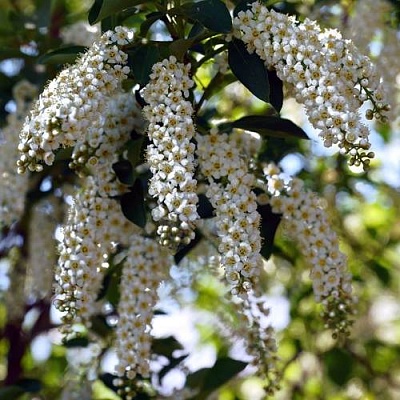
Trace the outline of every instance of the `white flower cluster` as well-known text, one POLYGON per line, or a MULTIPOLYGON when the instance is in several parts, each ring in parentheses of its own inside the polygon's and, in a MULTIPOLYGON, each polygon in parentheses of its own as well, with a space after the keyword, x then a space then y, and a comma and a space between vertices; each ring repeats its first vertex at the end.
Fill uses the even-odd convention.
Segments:
POLYGON ((86 321, 99 308, 96 299, 103 280, 104 271, 108 268, 107 257, 114 252, 117 243, 128 245, 127 241, 129 236, 138 229, 123 216, 119 202, 111 197, 119 195, 127 191, 126 187, 117 181, 112 166, 118 159, 118 152, 127 141, 131 130, 139 125, 134 116, 139 114, 131 94, 120 94, 110 100, 107 110, 105 128, 98 140, 100 143, 96 149, 87 145, 86 170, 91 174, 85 178, 82 189, 78 191, 69 212, 67 223, 63 228, 63 239, 59 246, 59 260, 56 275, 56 305, 61 311, 66 312, 64 319, 66 323, 82 320, 86 321))
POLYGON ((197 135, 197 153, 199 160, 200 171, 208 179, 208 186, 206 194, 215 210, 217 231, 220 238, 219 252, 221 256, 221 263, 225 270, 226 279, 233 288, 233 293, 242 295, 248 291, 258 276, 262 260, 260 253, 261 245, 261 238, 259 230, 260 216, 257 210, 256 196, 252 191, 254 176, 249 172, 246 164, 233 140, 229 139, 227 134, 218 132, 214 129, 206 136, 197 135))
POLYGON ((138 373, 144 377, 149 377, 149 364, 151 357, 151 347, 152 341, 150 333, 154 307, 158 299, 157 289, 161 281, 168 277, 171 260, 161 246, 153 240, 139 235, 131 235, 129 242, 129 248, 120 255, 126 257, 123 262, 123 266, 120 287, 120 299, 118 307, 118 323, 116 333, 116 348, 118 359, 116 370, 117 375, 121 378, 125 377, 132 381, 138 373))
POLYGON ((93 26, 88 23, 84 21, 79 21, 75 23, 67 26, 62 27, 60 31, 60 36, 63 42, 67 44, 74 44, 89 47, 93 44, 94 41, 98 40, 101 34, 99 23, 93 26))
POLYGON ((19 154, 17 148, 19 140, 19 133, 23 125, 24 120, 29 111, 32 104, 32 100, 37 96, 37 87, 24 80, 16 84, 13 89, 13 97, 16 104, 16 112, 8 115, 7 120, 7 125, 0 130, 0 190, 1 194, 0 203, 0 227, 4 226, 9 226, 21 217, 25 208, 25 195, 29 188, 28 180, 28 176, 21 176, 16 173, 15 163, 19 154))
POLYGON ((240 12, 234 20, 235 35, 246 43, 249 52, 256 52, 269 68, 274 68, 279 78, 293 88, 296 100, 304 105, 311 124, 319 130, 326 148, 336 144, 346 153, 351 153, 350 164, 368 166, 374 152, 364 152, 370 148, 368 128, 362 123, 358 110, 365 101, 371 101, 373 108, 366 111, 367 119, 377 118, 386 121, 384 114, 390 108, 384 101, 383 89, 376 71, 368 57, 361 55, 351 41, 343 39, 341 34, 335 30, 321 30, 317 23, 308 19, 301 23, 293 17, 278 13, 263 6, 258 2, 254 2, 249 10, 240 12))
POLYGON ((158 232, 161 244, 175 248, 182 242, 188 244, 194 237, 194 223, 198 218, 197 207, 198 197, 196 193, 197 181, 193 178, 195 166, 194 159, 195 146, 192 140, 195 133, 195 129, 192 118, 193 110, 191 103, 187 100, 189 96, 189 90, 195 83, 189 78, 190 66, 178 63, 175 57, 171 57, 155 64, 152 69, 151 79, 143 91, 143 98, 148 104, 143 109, 145 117, 149 122, 148 135, 152 143, 147 147, 147 159, 153 176, 150 181, 149 194, 157 199, 157 205, 152 211, 152 217, 158 224, 158 232))
POLYGON ((126 44, 133 38, 133 31, 123 27, 116 27, 114 31, 105 32, 76 63, 62 71, 57 78, 51 81, 40 96, 24 125, 20 135, 20 143, 18 147, 21 154, 17 164, 19 173, 23 173, 26 169, 40 171, 43 167, 43 163, 50 165, 54 162, 55 151, 61 147, 73 147, 79 149, 81 142, 85 140, 89 142, 98 140, 105 121, 104 115, 108 100, 120 85, 121 81, 127 78, 129 67, 125 65, 127 61, 127 55, 118 46, 126 44))
POLYGON ((60 198, 51 197, 42 200, 35 204, 31 211, 32 215, 30 222, 28 236, 28 250, 27 271, 25 287, 25 298, 38 299, 49 297, 52 292, 54 272, 54 267, 57 263, 56 243, 55 234, 57 225, 62 218, 63 210, 63 205, 60 198))
POLYGON ((321 301, 325 307, 326 316, 328 325, 338 332, 346 332, 348 327, 346 317, 350 312, 354 302, 352 295, 351 275, 347 269, 347 260, 345 255, 340 251, 338 238, 336 234, 331 228, 325 211, 321 206, 321 202, 314 192, 304 190, 304 182, 294 177, 286 184, 280 170, 275 164, 270 164, 263 169, 268 182, 269 203, 276 214, 282 214, 285 224, 285 230, 291 237, 297 241, 307 263, 312 264, 311 275, 314 293, 317 301, 321 301))

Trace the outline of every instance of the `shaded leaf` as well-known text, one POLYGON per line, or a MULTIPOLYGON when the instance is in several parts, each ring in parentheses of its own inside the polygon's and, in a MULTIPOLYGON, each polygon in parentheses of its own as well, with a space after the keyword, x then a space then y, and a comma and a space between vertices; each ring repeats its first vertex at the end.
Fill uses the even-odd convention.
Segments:
POLYGON ((268 77, 270 85, 270 102, 278 113, 281 111, 283 103, 284 98, 283 91, 283 83, 277 76, 276 71, 272 70, 267 70, 268 77))
POLYGON ((84 53, 87 49, 83 46, 70 46, 61 48, 47 53, 39 57, 37 62, 40 64, 70 64, 74 63, 79 54, 84 53))
POLYGON ((146 0, 95 0, 92 6, 89 11, 88 18, 88 22, 93 25, 102 20, 117 13, 133 7, 140 4, 146 3, 146 0))
POLYGON ((309 139, 305 131, 289 120, 275 116, 245 116, 231 123, 232 127, 251 131, 259 133, 262 136, 269 136, 283 138, 293 137, 303 139, 309 139))
POLYGON ((270 87, 267 70, 264 63, 256 53, 250 54, 247 50, 245 44, 240 40, 234 39, 229 43, 228 50, 228 62, 232 71, 239 81, 257 97, 262 100, 268 103, 270 100, 270 87))
POLYGON ((223 385, 244 369, 247 365, 247 363, 242 361, 236 360, 226 357, 217 360, 213 367, 201 369, 187 376, 187 385, 192 388, 200 388, 200 393, 194 397, 197 400, 204 399, 215 390, 223 385))
POLYGON ((25 393, 34 393, 39 392, 42 388, 42 382, 37 379, 36 379, 25 378, 21 379, 16 382, 16 386, 17 386, 22 389, 25 393))
POLYGON ((281 220, 281 215, 273 213, 270 204, 264 205, 259 205, 257 209, 261 217, 261 221, 260 234, 262 238, 262 247, 260 252, 263 257, 268 260, 272 253, 274 242, 274 238, 278 227, 281 220))
POLYGON ((152 351, 157 354, 162 355, 168 358, 172 358, 172 353, 176 350, 182 350, 183 348, 180 342, 177 341, 174 336, 168 336, 170 337, 161 338, 157 338, 153 339, 152 346, 152 351))
POLYGON ((352 373, 353 365, 354 360, 351 355, 347 352, 339 348, 333 348, 327 352, 323 355, 324 363, 326 366, 329 377, 338 385, 342 387, 350 378, 352 373))
POLYGON ((0 400, 6 400, 17 399, 22 396, 25 392, 21 387, 14 385, 12 386, 8 386, 1 388, 0 389, 0 400))
POLYGON ((132 71, 136 82, 143 86, 147 84, 150 80, 149 76, 151 72, 153 66, 160 58, 160 52, 158 46, 144 45, 146 46, 141 46, 134 50, 128 52, 129 57, 128 64, 132 71))
POLYGON ((174 260, 176 264, 180 264, 178 263, 200 242, 203 236, 201 234, 197 229, 195 232, 195 236, 188 245, 185 246, 179 249, 179 250, 174 256, 174 260))
POLYGON ((240 11, 245 11, 252 8, 251 7, 252 2, 248 0, 242 0, 236 5, 233 11, 233 16, 236 17, 240 11))
POLYGON ((126 193, 121 196, 120 202, 123 214, 129 220, 139 226, 143 228, 146 223, 146 212, 144 202, 144 197, 143 188, 140 179, 136 179, 136 180, 130 192, 126 193))
POLYGON ((116 175, 120 182, 126 185, 132 185, 134 181, 133 170, 132 164, 127 160, 122 160, 113 164, 112 167, 116 175))
POLYGON ((227 33, 231 31, 232 27, 232 20, 229 11, 224 3, 219 0, 205 0, 203 1, 186 3, 181 6, 171 10, 172 13, 186 16, 194 20, 199 22, 207 28, 215 32, 227 33))
POLYGON ((165 13, 157 11, 158 12, 152 12, 146 15, 146 19, 142 23, 140 27, 140 36, 145 37, 147 34, 151 26, 157 21, 161 19, 165 16, 165 13))
POLYGON ((89 345, 89 341, 87 337, 77 337, 67 340, 64 344, 64 346, 68 348, 79 347, 86 347, 89 345))

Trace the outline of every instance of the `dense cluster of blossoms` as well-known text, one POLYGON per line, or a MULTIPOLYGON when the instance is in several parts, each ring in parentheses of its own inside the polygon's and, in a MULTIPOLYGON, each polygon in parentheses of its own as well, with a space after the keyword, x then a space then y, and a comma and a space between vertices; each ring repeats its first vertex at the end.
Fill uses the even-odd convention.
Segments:
POLYGON ((221 255, 221 263, 225 270, 226 279, 232 287, 232 291, 237 294, 243 294, 249 290, 258 276, 262 262, 262 258, 260 254, 261 244, 261 238, 259 230, 260 216, 257 210, 256 196, 252 191, 254 176, 248 170, 247 163, 242 157, 234 141, 229 139, 227 134, 218 132, 213 129, 209 135, 197 135, 196 139, 198 143, 197 152, 200 170, 208 182, 206 194, 215 210, 217 234, 220 238, 219 251, 221 255))
POLYGON ((76 63, 63 70, 45 89, 34 106, 22 129, 18 148, 21 153, 18 163, 18 172, 23 173, 27 169, 34 171, 42 170, 43 164, 52 165, 55 157, 55 151, 61 147, 71 147, 75 145, 75 149, 79 150, 81 141, 84 137, 94 148, 99 142, 105 119, 105 112, 108 100, 116 91, 129 72, 129 67, 125 65, 127 61, 127 54, 122 51, 119 46, 127 44, 133 37, 133 31, 123 27, 116 27, 114 31, 108 31, 85 52, 76 63))
POLYGON ((68 218, 63 230, 63 239, 59 246, 60 253, 56 275, 56 292, 57 298, 56 305, 61 311, 65 312, 64 321, 68 323, 81 320, 86 321, 99 309, 99 305, 96 301, 97 295, 102 283, 104 272, 108 267, 107 259, 109 255, 115 252, 117 244, 128 245, 127 238, 138 229, 123 216, 119 203, 114 197, 126 192, 127 188, 116 179, 112 166, 118 159, 118 155, 123 146, 128 140, 132 129, 141 129, 141 120, 134 117, 140 115, 133 97, 129 94, 120 94, 109 100, 104 126, 104 130, 98 139, 99 143, 97 148, 88 145, 95 145, 92 141, 86 144, 85 170, 90 174, 84 180, 82 187, 77 193, 70 208, 68 218))
POLYGON ((189 90, 195 83, 189 78, 190 66, 178 62, 174 56, 153 65, 150 81, 143 90, 143 97, 147 104, 143 110, 145 118, 149 121, 148 130, 148 135, 151 142, 147 149, 147 158, 152 174, 149 185, 149 194, 157 199, 157 205, 152 211, 152 217, 158 224, 158 232, 161 244, 175 248, 182 242, 186 245, 194 236, 194 222, 199 218, 196 207, 198 200, 196 192, 197 181, 193 177, 195 167, 194 158, 195 146, 192 140, 195 133, 195 129, 192 118, 193 109, 189 99, 189 90))
POLYGON ((293 17, 270 10, 256 1, 248 11, 240 11, 234 21, 235 35, 245 43, 250 53, 256 52, 265 63, 268 68, 275 69, 278 77, 292 89, 297 101, 305 106, 305 110, 312 125, 319 130, 325 146, 329 147, 336 143, 344 153, 350 153, 349 164, 368 166, 374 152, 366 152, 370 147, 368 128, 362 123, 358 110, 363 103, 368 100, 372 103, 372 107, 366 111, 366 118, 386 120, 385 112, 390 108, 385 102, 382 85, 374 67, 368 57, 362 55, 350 40, 345 40, 337 30, 321 30, 317 23, 308 19, 301 23, 293 17))
POLYGON ((144 377, 149 377, 150 370, 149 363, 151 359, 151 325, 153 317, 154 306, 158 300, 157 290, 160 282, 168 277, 171 260, 163 247, 153 240, 137 234, 131 236, 129 240, 129 248, 121 253, 118 257, 125 257, 123 261, 120 288, 120 300, 118 306, 118 322, 116 333, 118 364, 116 368, 116 373, 122 379, 117 382, 118 386, 122 386, 124 377, 133 380, 139 374, 144 377))
POLYGON ((333 329, 334 336, 340 333, 347 333, 350 325, 349 316, 354 313, 353 307, 355 300, 352 294, 351 275, 347 269, 347 257, 339 250, 339 241, 336 234, 331 228, 325 211, 321 205, 320 201, 316 194, 304 188, 304 183, 300 179, 294 178, 286 183, 279 168, 274 164, 270 164, 263 169, 268 182, 266 190, 270 197, 269 202, 274 213, 282 215, 286 232, 298 242, 301 251, 306 260, 312 267, 310 274, 316 299, 324 305, 324 318, 328 327, 333 329))
POLYGON ((7 125, 0 130, 0 190, 1 194, 0 203, 0 226, 9 226, 21 217, 25 208, 25 194, 29 188, 27 176, 18 175, 15 166, 16 159, 18 158, 18 152, 17 148, 19 140, 19 133, 26 117, 32 104, 32 100, 37 96, 37 87, 25 80, 22 80, 13 87, 13 96, 17 110, 7 116, 7 125))

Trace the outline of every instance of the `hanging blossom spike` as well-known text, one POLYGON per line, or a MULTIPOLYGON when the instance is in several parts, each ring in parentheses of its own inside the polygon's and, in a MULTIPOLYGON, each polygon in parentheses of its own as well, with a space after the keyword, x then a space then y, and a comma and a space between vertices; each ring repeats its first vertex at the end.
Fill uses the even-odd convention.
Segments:
POLYGON ((133 31, 123 27, 116 27, 114 31, 108 31, 85 52, 76 63, 63 70, 44 90, 27 118, 20 134, 20 142, 18 149, 21 154, 17 164, 19 173, 23 173, 28 169, 32 171, 41 171, 44 164, 53 165, 56 150, 63 147, 72 147, 84 137, 98 136, 103 126, 105 119, 104 114, 108 98, 114 94, 129 72, 129 68, 126 64, 128 56, 118 47, 127 43, 133 39, 133 31))
POLYGON ((350 154, 349 164, 367 168, 374 153, 370 151, 369 130, 361 121, 361 117, 358 111, 363 103, 370 100, 372 108, 367 110, 366 119, 375 118, 382 121, 388 120, 385 114, 391 107, 384 101, 384 91, 377 72, 368 57, 362 55, 350 40, 345 40, 338 31, 330 29, 322 31, 316 22, 306 19, 303 23, 292 17, 270 10, 256 1, 249 10, 240 12, 234 20, 235 36, 243 41, 250 53, 256 52, 269 68, 276 70, 277 76, 291 88, 297 101, 305 106, 305 110, 312 125, 320 131, 319 135, 327 148, 336 143, 343 153, 350 154))
POLYGON ((129 139, 131 130, 141 125, 134 118, 139 112, 131 94, 120 94, 109 100, 105 117, 105 129, 100 132, 98 148, 90 148, 90 155, 85 165, 85 170, 90 174, 84 178, 82 187, 76 194, 69 211, 67 221, 63 228, 63 238, 59 245, 59 259, 55 276, 56 280, 55 291, 56 297, 55 304, 58 309, 65 313, 64 319, 66 334, 70 331, 71 325, 75 322, 83 322, 89 325, 90 317, 99 310, 100 305, 97 301, 98 292, 101 287, 104 273, 108 267, 108 256, 115 253, 117 244, 129 245, 128 239, 132 233, 140 229, 129 222, 123 215, 118 201, 112 197, 120 195, 127 191, 127 187, 119 183, 112 168, 113 164, 117 161, 120 150, 129 139))
POLYGON ((143 110, 145 118, 149 121, 148 134, 151 143, 147 149, 147 159, 153 176, 150 180, 149 194, 157 199, 157 205, 152 211, 153 220, 158 223, 158 231, 161 244, 176 249, 180 243, 187 244, 194 238, 194 223, 199 217, 197 210, 198 197, 196 193, 197 181, 193 178, 195 167, 194 156, 195 146, 192 140, 195 133, 195 127, 192 119, 193 109, 191 103, 187 100, 189 96, 189 89, 195 84, 189 76, 190 64, 179 63, 174 56, 170 57, 154 65, 150 77, 150 81, 143 90, 143 98, 148 103, 143 110))
POLYGON ((151 348, 152 342, 151 329, 154 307, 158 299, 157 289, 162 281, 168 277, 171 260, 163 247, 153 240, 136 234, 131 236, 129 242, 129 248, 117 257, 124 258, 120 286, 120 300, 118 306, 118 323, 116 331, 116 350, 119 362, 116 367, 116 372, 119 378, 116 382, 126 396, 126 390, 122 389, 125 380, 132 381, 138 374, 145 378, 149 377, 150 372, 151 348))
POLYGON ((199 160, 200 172, 209 180, 206 195, 215 209, 217 233, 220 238, 219 252, 221 256, 221 264, 225 269, 225 276, 232 289, 233 294, 244 296, 251 288, 258 277, 262 262, 262 258, 260 254, 261 244, 261 238, 259 230, 260 216, 257 210, 256 195, 251 191, 254 183, 254 176, 249 172, 246 164, 233 140, 229 139, 227 134, 218 132, 215 128, 206 136, 197 135, 196 139, 198 143, 197 153, 199 160))
POLYGON ((339 249, 339 241, 337 235, 331 228, 325 211, 322 207, 319 199, 315 193, 304 189, 303 181, 295 177, 286 183, 279 168, 274 164, 270 164, 263 169, 268 182, 267 191, 270 197, 269 202, 274 213, 282 214, 285 224, 285 231, 298 242, 301 251, 306 260, 312 267, 310 275, 316 300, 324 305, 323 317, 327 326, 332 330, 335 337, 341 334, 348 335, 352 321, 348 318, 355 313, 354 306, 356 299, 352 293, 351 276, 347 269, 347 258, 339 249))

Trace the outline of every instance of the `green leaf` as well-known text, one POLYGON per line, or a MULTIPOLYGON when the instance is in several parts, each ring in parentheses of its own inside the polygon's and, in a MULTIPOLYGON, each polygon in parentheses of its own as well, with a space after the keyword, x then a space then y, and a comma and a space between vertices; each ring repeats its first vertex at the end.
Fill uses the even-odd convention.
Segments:
POLYGON ((199 400, 207 398, 208 395, 218 388, 219 388, 240 372, 247 366, 246 362, 236 360, 226 357, 217 360, 213 367, 201 369, 187 376, 187 385, 192 388, 200 389, 200 393, 193 399, 199 400))
POLYGON ((236 17, 240 11, 245 11, 249 9, 251 9, 251 3, 253 3, 249 0, 242 0, 236 5, 233 11, 233 16, 236 17))
POLYGON ((234 39, 229 43, 228 50, 228 62, 232 71, 239 81, 257 97, 266 102, 270 102, 270 87, 267 70, 264 63, 256 53, 250 54, 247 50, 245 45, 241 40, 234 39))
POLYGON ((8 386, 1 388, 0 389, 0 400, 6 400, 17 399, 22 396, 25 392, 21 387, 12 385, 14 386, 8 386))
POLYGON ((142 149, 144 142, 144 136, 138 135, 138 139, 133 139, 128 142, 127 149, 127 157, 133 167, 136 167, 139 163, 143 162, 143 154, 142 149))
POLYGON ((207 28, 214 32, 229 33, 232 29, 232 20, 229 11, 224 3, 219 0, 205 0, 203 1, 186 3, 179 7, 172 9, 170 13, 186 16, 194 20, 199 22, 207 28))
POLYGON ((281 111, 283 103, 284 96, 283 93, 283 83, 277 76, 276 71, 272 70, 267 70, 269 83, 270 83, 270 102, 278 113, 281 111))
POLYGON ((86 48, 82 46, 69 46, 67 47, 61 48, 47 53, 39 57, 37 62, 40 64, 70 64, 74 63, 79 54, 86 52, 86 48))
POLYGON ((159 61, 160 57, 160 52, 157 46, 148 45, 144 45, 137 48, 132 51, 128 52, 129 57, 128 64, 132 71, 135 78, 136 82, 143 86, 149 82, 149 76, 151 72, 152 67, 155 63, 159 61))
POLYGON ((64 344, 64 346, 68 348, 81 347, 86 347, 89 345, 89 341, 87 337, 76 337, 66 341, 64 344))
POLYGON ((88 20, 91 25, 93 25, 102 20, 108 17, 125 10, 146 2, 146 0, 95 0, 92 6, 89 11, 88 20))
POLYGON ((163 355, 168 358, 172 358, 172 353, 176 350, 182 350, 183 348, 181 343, 176 340, 174 336, 169 336, 169 337, 153 339, 152 346, 152 352, 156 354, 163 355))
POLYGON ((20 387, 27 393, 34 393, 39 392, 42 388, 42 382, 37 379, 36 379, 25 378, 18 380, 16 384, 20 387))
POLYGON ((122 160, 113 164, 112 167, 116 175, 120 182, 126 185, 132 185, 134 181, 133 168, 131 163, 127 160, 122 160))
POLYGON ((146 223, 146 212, 144 202, 144 195, 141 180, 137 178, 130 192, 126 193, 121 196, 120 202, 123 214, 129 220, 139 226, 143 228, 146 223))
POLYGON ((151 26, 158 20, 162 19, 165 15, 165 13, 156 11, 158 12, 153 12, 146 15, 146 19, 142 23, 140 27, 140 36, 145 37, 147 34, 151 26))
POLYGON ((309 139, 305 131, 289 120, 275 116, 245 116, 229 124, 234 128, 238 128, 259 133, 262 136, 269 136, 283 138, 293 137, 303 139, 309 139))
POLYGON ((352 374, 353 366, 354 361, 351 355, 347 352, 339 348, 334 348, 323 355, 324 363, 327 369, 327 372, 329 376, 338 386, 343 387, 350 378, 352 374))
POLYGON ((179 60, 183 60, 183 58, 187 51, 191 48, 195 41, 195 40, 196 39, 193 38, 189 39, 179 39, 172 42, 169 46, 172 55, 177 56, 175 57, 179 60))
POLYGON ((260 252, 263 257, 268 260, 272 253, 274 244, 274 239, 276 232, 281 220, 281 215, 273 213, 270 205, 259 205, 257 209, 261 217, 261 223, 260 234, 262 238, 262 247, 260 252))

